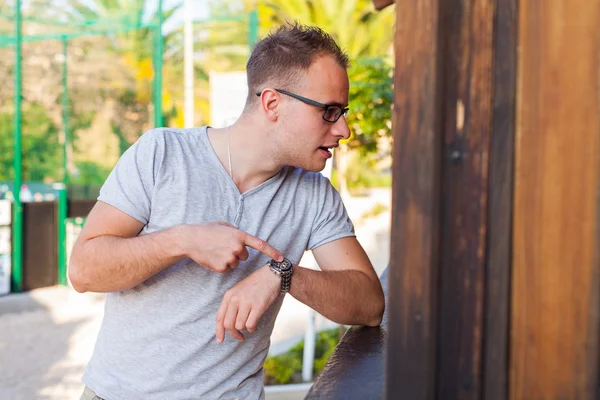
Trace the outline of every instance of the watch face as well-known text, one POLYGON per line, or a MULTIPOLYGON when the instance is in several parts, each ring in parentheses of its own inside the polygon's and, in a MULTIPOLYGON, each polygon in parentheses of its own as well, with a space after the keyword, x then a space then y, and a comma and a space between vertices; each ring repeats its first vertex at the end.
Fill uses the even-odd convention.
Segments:
POLYGON ((282 271, 289 271, 292 267, 292 265, 290 261, 286 258, 284 258, 284 259, 280 264, 279 262, 279 267, 281 270, 282 271))

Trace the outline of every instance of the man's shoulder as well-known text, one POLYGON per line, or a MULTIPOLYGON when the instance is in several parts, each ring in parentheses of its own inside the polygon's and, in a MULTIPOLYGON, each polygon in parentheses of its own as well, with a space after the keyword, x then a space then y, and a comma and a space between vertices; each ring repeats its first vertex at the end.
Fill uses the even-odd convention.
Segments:
POLYGON ((184 159, 183 154, 188 150, 193 148, 196 152, 206 150, 206 146, 203 145, 202 135, 206 133, 204 127, 194 128, 168 128, 163 127, 146 130, 130 147, 130 149, 137 148, 146 157, 153 156, 162 162, 166 162, 175 159, 184 159))
POLYGON ((205 131, 207 127, 186 128, 177 128, 163 127, 150 129, 143 133, 137 140, 141 142, 162 142, 176 140, 187 140, 198 139, 205 131))

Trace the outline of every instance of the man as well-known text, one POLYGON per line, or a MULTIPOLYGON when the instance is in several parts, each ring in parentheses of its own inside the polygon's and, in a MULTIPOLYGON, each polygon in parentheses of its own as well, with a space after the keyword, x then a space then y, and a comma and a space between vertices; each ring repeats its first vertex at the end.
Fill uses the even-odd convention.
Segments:
POLYGON ((383 291, 377 276, 357 239, 338 193, 320 173, 335 146, 350 135, 345 119, 348 94, 347 58, 330 36, 319 29, 294 24, 283 26, 257 44, 247 64, 249 94, 243 114, 229 128, 155 129, 146 133, 125 152, 106 181, 72 253, 69 276, 76 291, 108 292, 104 317, 92 358, 84 374, 85 391, 82 398, 125 399, 264 399, 263 368, 275 319, 286 292, 338 324, 379 325, 384 307, 383 291), (296 266, 306 249, 312 250, 321 272, 296 266))

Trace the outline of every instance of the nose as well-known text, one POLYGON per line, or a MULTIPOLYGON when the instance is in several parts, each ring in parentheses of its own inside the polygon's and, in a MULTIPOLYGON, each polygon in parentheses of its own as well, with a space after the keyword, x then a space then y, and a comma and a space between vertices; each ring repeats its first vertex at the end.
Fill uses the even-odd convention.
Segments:
POLYGON ((348 139, 350 136, 350 131, 347 123, 346 118, 343 114, 336 122, 332 124, 331 131, 331 132, 334 136, 339 137, 343 139, 348 139))

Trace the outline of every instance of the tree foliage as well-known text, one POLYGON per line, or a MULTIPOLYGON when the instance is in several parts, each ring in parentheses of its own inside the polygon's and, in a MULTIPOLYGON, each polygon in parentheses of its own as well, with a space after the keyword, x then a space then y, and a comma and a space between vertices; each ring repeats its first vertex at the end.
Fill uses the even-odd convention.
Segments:
MULTIPOLYGON (((288 21, 297 21, 304 24, 316 25, 333 36, 336 41, 349 55, 354 60, 363 57, 369 57, 378 56, 389 52, 392 44, 394 19, 394 15, 391 9, 375 11, 372 0, 266 0, 258 3, 258 7, 260 19, 261 36, 265 35, 275 26, 288 21)), ((245 0, 245 4, 249 7, 255 2, 251 0, 245 0)))
MULTIPOLYGON (((141 22, 146 1, 142 0, 65 0, 63 7, 59 10, 46 0, 32 0, 24 10, 23 35, 37 35, 74 32, 81 29, 78 25, 89 24, 87 31, 109 30, 108 34, 87 36, 69 40, 67 50, 69 103, 67 107, 71 145, 69 170, 73 181, 103 181, 121 153, 145 131, 153 127, 152 84, 154 76, 152 59, 153 29, 145 26, 128 32, 119 29, 141 22), (41 20, 58 22, 42 25, 41 20), (59 26, 59 22, 72 25, 59 26)), ((27 180, 43 180, 49 182, 62 179, 63 129, 62 77, 63 69, 62 42, 58 40, 47 40, 30 43, 24 41, 22 55, 23 85, 22 89, 23 117, 23 177, 27 180)), ((12 177, 14 109, 14 48, 0 48, 0 77, 5 83, 0 89, 0 146, 3 150, 0 156, 0 181, 12 177)), ((163 115, 166 124, 177 117, 176 98, 182 91, 180 81, 164 79, 163 100, 163 115)), ((12 35, 9 18, 0 19, 0 35, 12 35)), ((180 69, 165 56, 164 75, 180 69)), ((166 22, 179 5, 163 11, 163 16, 166 22)), ((4 0, 0 0, 0 9, 5 11, 5 17, 11 13, 4 0)), ((156 18, 156 13, 145 16, 149 21, 156 18)), ((170 41, 169 33, 165 38, 165 43, 170 41)))
POLYGON ((376 152, 380 141, 385 138, 390 136, 393 95, 392 66, 382 56, 372 58, 364 58, 356 60, 349 70, 349 78, 351 82, 349 97, 350 101, 347 121, 352 133, 352 137, 348 143, 350 148, 357 149, 364 155, 376 152))

